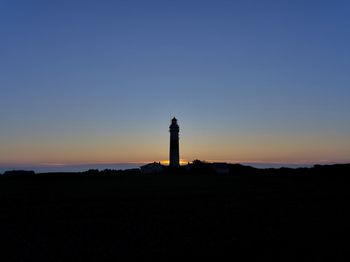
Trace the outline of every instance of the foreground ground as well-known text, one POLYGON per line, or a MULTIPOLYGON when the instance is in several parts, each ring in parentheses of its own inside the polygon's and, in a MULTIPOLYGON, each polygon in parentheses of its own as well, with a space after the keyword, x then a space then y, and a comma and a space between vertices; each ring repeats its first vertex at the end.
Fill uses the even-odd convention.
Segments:
POLYGON ((156 175, 124 174, 49 174, 0 177, 0 219, 1 261, 92 261, 115 260, 119 257, 147 256, 160 257, 200 257, 204 256, 227 257, 247 260, 312 261, 348 261, 349 249, 350 217, 349 213, 350 187, 349 166, 339 168, 324 168, 294 171, 283 170, 249 174, 216 175, 212 174, 177 174, 173 172, 156 175))

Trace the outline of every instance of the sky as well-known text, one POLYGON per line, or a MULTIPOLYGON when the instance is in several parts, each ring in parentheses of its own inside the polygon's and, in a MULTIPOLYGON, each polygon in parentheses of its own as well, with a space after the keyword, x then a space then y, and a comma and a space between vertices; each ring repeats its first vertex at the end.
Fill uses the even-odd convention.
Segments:
POLYGON ((204 1, 166 1, 88 1, 38 1, 0 0, 0 165, 66 165, 100 163, 139 163, 168 160, 170 118, 176 115, 180 126, 180 157, 186 161, 197 159, 213 161, 268 163, 341 163, 350 161, 350 2, 333 0, 287 1, 204 1))

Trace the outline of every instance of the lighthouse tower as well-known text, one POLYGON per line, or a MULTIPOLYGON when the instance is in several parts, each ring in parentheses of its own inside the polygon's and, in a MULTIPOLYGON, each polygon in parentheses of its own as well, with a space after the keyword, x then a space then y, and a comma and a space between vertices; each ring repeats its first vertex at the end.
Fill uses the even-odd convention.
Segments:
POLYGON ((180 165, 179 148, 179 127, 177 123, 177 119, 175 117, 171 120, 171 124, 169 128, 170 134, 170 160, 169 165, 172 167, 177 167, 180 165))

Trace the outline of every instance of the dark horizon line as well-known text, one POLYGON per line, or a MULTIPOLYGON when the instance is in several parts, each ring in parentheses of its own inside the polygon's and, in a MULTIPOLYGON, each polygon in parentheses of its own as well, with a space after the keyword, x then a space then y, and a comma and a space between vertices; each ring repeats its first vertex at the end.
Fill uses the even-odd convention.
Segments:
MULTIPOLYGON (((0 164, 0 174, 3 174, 8 171, 33 171, 38 174, 43 173, 74 173, 85 172, 89 170, 94 169, 101 171, 106 170, 125 171, 135 169, 139 169, 143 165, 145 165, 145 163, 139 166, 133 166, 132 167, 133 163, 116 163, 112 164, 85 164, 71 165, 51 166, 27 165, 11 166, 9 165, 7 166, 0 164), (125 168, 110 168, 114 165, 125 165, 125 168), (51 171, 49 169, 51 168, 53 169, 57 168, 62 170, 51 171), (73 170, 66 170, 71 166, 73 170), (82 168, 79 170, 74 170, 74 168, 82 168), (39 171, 41 167, 43 170, 39 171), (107 166, 111 166, 108 168, 107 166), (126 166, 129 165, 129 167, 126 166)), ((230 165, 238 165, 250 167, 257 169, 277 169, 286 168, 290 169, 307 168, 312 168, 316 166, 323 166, 346 165, 350 165, 350 161, 348 162, 336 162, 320 163, 300 164, 292 163, 288 164, 274 163, 241 163, 219 162, 213 162, 203 161, 199 160, 203 163, 211 164, 216 163, 222 163, 230 165)), ((155 161, 150 163, 160 163, 155 161)), ((163 165, 167 167, 169 165, 163 165)), ((185 164, 181 166, 186 166, 185 164)))

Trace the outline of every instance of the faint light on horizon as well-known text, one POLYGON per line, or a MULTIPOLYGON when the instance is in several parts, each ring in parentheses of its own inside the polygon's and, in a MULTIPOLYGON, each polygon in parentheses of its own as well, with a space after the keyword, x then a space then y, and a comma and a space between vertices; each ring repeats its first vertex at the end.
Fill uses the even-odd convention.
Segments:
MULTIPOLYGON (((189 163, 190 162, 185 159, 180 159, 180 165, 185 165, 189 163)), ((169 165, 170 161, 168 160, 161 160, 160 163, 164 165, 169 165)))
POLYGON ((66 164, 62 163, 41 163, 38 165, 43 166, 66 166, 66 164))

